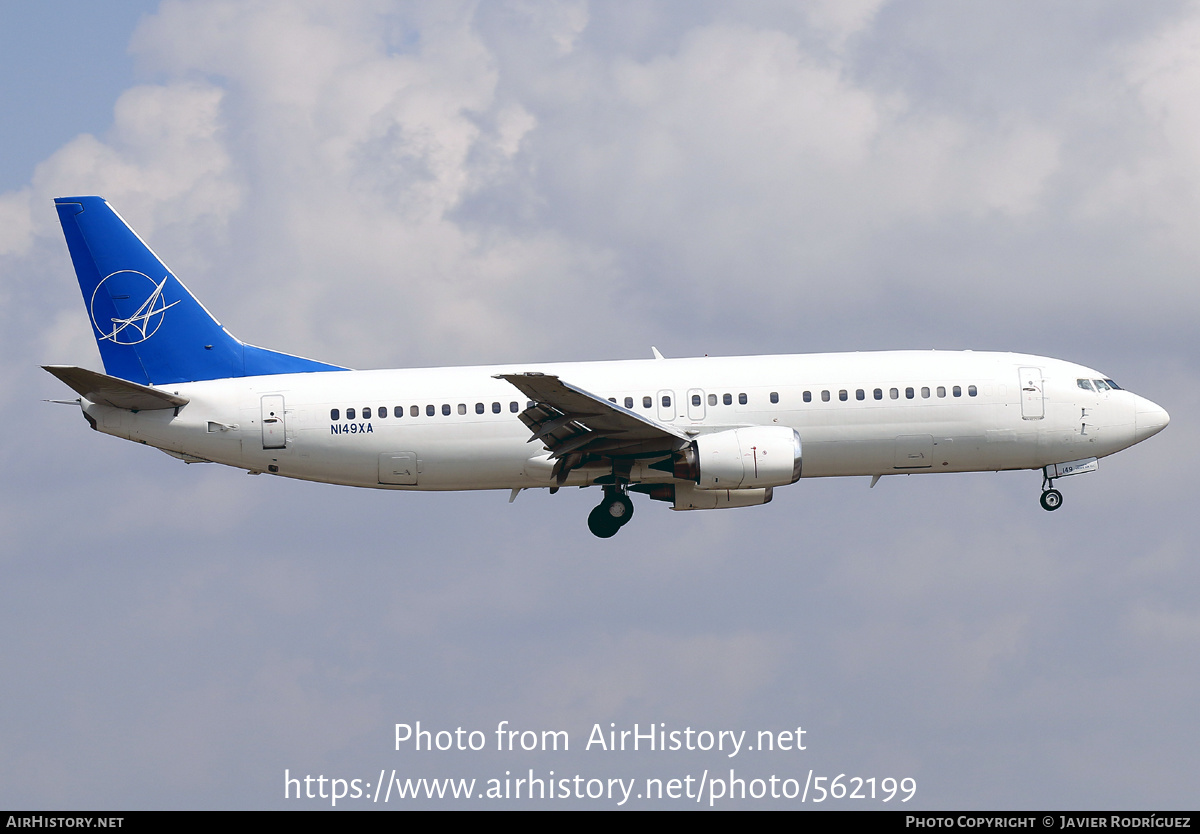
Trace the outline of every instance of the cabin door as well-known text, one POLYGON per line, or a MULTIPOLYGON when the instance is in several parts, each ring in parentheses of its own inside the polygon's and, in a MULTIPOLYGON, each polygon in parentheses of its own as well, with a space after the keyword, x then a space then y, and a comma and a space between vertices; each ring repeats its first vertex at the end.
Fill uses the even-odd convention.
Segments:
POLYGON ((284 401, 283 395, 268 395, 261 398, 261 412, 262 440, 264 449, 280 449, 286 447, 286 431, 284 401))
POLYGON ((1019 372, 1020 376, 1019 381, 1020 385, 1022 417, 1026 420, 1039 420, 1044 418, 1045 409, 1044 400, 1043 380, 1040 368, 1028 367, 1020 367, 1019 372))

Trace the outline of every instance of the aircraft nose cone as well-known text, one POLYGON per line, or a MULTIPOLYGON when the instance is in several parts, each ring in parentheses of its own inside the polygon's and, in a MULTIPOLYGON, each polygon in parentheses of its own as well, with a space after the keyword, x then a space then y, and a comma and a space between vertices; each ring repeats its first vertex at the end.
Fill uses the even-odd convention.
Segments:
POLYGON ((1135 429, 1136 443, 1144 440, 1156 434, 1168 425, 1170 418, 1168 413, 1158 405, 1146 399, 1140 399, 1135 412, 1135 429))

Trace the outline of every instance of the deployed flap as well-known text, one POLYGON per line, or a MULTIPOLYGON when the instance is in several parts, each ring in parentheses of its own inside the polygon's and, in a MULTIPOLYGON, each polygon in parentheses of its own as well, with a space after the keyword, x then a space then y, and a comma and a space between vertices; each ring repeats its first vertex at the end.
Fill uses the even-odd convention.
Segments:
POLYGON ((89 401, 133 411, 174 408, 187 404, 188 399, 157 389, 74 366, 51 366, 41 366, 89 401))
POLYGON ((656 422, 618 405, 560 380, 557 376, 532 372, 496 375, 512 384, 536 403, 518 416, 534 432, 529 441, 540 440, 556 459, 572 453, 591 454, 609 457, 669 453, 690 442, 690 437, 673 428, 656 422))

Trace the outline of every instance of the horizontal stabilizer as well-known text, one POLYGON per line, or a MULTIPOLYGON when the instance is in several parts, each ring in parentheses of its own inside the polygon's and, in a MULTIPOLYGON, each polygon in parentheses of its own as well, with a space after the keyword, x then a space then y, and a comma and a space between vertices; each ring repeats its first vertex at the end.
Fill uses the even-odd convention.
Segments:
POLYGON ((150 387, 74 366, 41 366, 89 401, 118 408, 135 411, 173 408, 188 404, 188 399, 150 387))

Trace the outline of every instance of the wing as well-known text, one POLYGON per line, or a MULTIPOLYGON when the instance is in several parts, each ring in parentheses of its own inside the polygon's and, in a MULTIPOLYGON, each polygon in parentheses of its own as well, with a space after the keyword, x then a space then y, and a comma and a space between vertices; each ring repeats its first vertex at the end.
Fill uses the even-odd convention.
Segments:
POLYGON ((541 441, 552 456, 560 461, 556 471, 560 483, 569 470, 583 462, 586 456, 609 458, 629 458, 668 454, 690 443, 691 438, 681 431, 654 421, 589 392, 564 382, 554 375, 530 372, 495 376, 510 382, 535 403, 518 416, 533 433, 529 442, 541 441))

